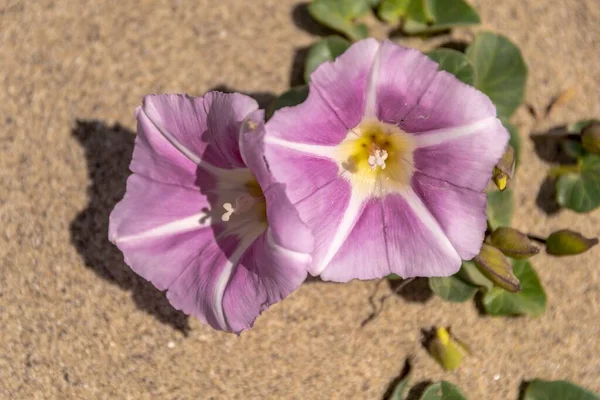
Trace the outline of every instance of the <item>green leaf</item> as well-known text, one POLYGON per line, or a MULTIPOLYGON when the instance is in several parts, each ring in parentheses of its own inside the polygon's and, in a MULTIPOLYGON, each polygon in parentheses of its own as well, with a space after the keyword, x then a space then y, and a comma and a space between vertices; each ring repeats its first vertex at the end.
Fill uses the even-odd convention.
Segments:
POLYGON ((297 105, 303 102, 307 98, 308 94, 308 86, 299 86, 297 87, 293 87, 291 88, 276 99, 269 105, 266 112, 268 120, 273 114, 277 110, 284 107, 297 105))
POLYGON ((429 4, 428 0, 411 0, 406 7, 405 16, 406 19, 415 22, 422 24, 430 24, 434 22, 434 18, 429 9, 429 4))
POLYGON ((470 62, 463 53, 450 49, 440 48, 426 53, 427 56, 439 64, 439 69, 454 74, 460 81, 473 86, 474 76, 474 69, 470 62))
POLYGON ((366 13, 370 10, 371 4, 371 0, 315 0, 308 5, 308 10, 312 17, 324 25, 343 33, 349 38, 354 41, 366 38, 368 35, 368 28, 363 24, 356 25, 353 21, 366 13))
POLYGON ((581 136, 581 145, 585 151, 596 154, 600 154, 600 122, 596 122, 589 125, 582 129, 581 136))
POLYGON ((304 77, 305 82, 309 83, 311 74, 321 63, 328 61, 332 61, 347 50, 350 46, 350 42, 338 36, 330 36, 318 42, 311 47, 308 53, 305 66, 304 77))
POLYGON ((465 282, 469 283, 475 286, 483 288, 487 290, 491 290, 493 286, 493 282, 484 275, 475 264, 474 262, 470 261, 463 261, 461 268, 456 276, 465 282))
POLYGON ((574 159, 578 159, 584 155, 584 150, 581 143, 574 140, 566 139, 560 142, 561 149, 570 157, 574 159))
POLYGON ((535 379, 529 383, 524 394, 523 400, 550 400, 554 399, 567 400, 600 400, 600 395, 591 392, 585 389, 567 381, 547 381, 535 379))
POLYGON ((403 400, 404 393, 406 390, 409 382, 410 374, 408 374, 398 382, 394 388, 393 392, 391 394, 388 398, 388 400, 403 400))
POLYGON ((595 122, 600 123, 600 120, 596 119, 584 119, 586 120, 581 120, 569 125, 567 128, 568 133, 580 134, 583 129, 584 128, 591 124, 595 122))
POLYGON ((500 117, 500 119, 505 128, 509 131, 510 137, 509 144, 514 148, 515 154, 515 169, 518 164, 520 157, 520 152, 521 142, 518 129, 511 123, 507 117, 500 117))
POLYGON ((494 191, 487 193, 487 213, 489 225, 493 229, 503 226, 510 226, 513 210, 513 196, 511 188, 503 191, 494 191))
POLYGON ((600 156, 593 154, 588 154, 579 160, 579 172, 573 172, 564 174, 559 177, 556 183, 557 197, 557 202, 562 206, 579 213, 583 213, 588 212, 600 206, 600 156))
POLYGON ((459 26, 472 25, 480 23, 480 19, 477 13, 468 3, 463 0, 412 0, 406 10, 405 15, 406 20, 403 26, 403 30, 407 33, 412 34, 418 34, 429 33, 448 29, 454 26, 459 26))
POLYGON ((393 274, 389 274, 386 278, 389 280, 400 280, 404 278, 402 278, 396 274, 392 273, 393 274))
POLYGON ((465 53, 475 68, 475 87, 487 94, 496 106, 498 115, 502 117, 509 117, 521 103, 524 97, 525 85, 527 77, 527 67, 518 48, 508 38, 488 32, 484 32, 477 35, 465 53))
POLYGON ((546 305, 546 295, 542 287, 538 277, 530 262, 526 260, 513 260, 513 270, 520 282, 521 286, 521 291, 517 293, 510 293, 498 287, 496 287, 484 294, 482 303, 486 312, 492 315, 522 315, 539 316, 545 311, 546 305))
POLYGON ((465 302, 472 298, 478 290, 478 287, 462 281, 456 274, 448 277, 429 277, 429 285, 432 291, 446 301, 455 302, 465 302))
POLYGON ((435 383, 427 387, 421 396, 420 400, 467 400, 464 396, 456 386, 445 381, 440 381, 442 382, 435 383))
POLYGON ((392 23, 397 23, 400 18, 404 16, 409 4, 412 0, 382 0, 379 6, 378 10, 378 14, 380 18, 387 22, 392 23))

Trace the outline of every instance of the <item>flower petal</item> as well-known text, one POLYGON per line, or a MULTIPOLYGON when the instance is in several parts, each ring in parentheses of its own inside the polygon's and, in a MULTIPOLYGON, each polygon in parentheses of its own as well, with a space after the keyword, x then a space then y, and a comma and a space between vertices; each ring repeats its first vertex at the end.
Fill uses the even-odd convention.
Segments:
POLYGON ((383 208, 388 254, 391 266, 391 271, 404 278, 421 276, 448 276, 457 272, 461 264, 461 259, 442 229, 414 192, 410 191, 401 195, 390 195, 384 199, 383 208))
POLYGON ((301 285, 306 277, 310 258, 309 254, 294 252, 284 248, 274 242, 270 229, 256 237, 245 238, 240 242, 230 238, 210 243, 171 286, 167 294, 170 301, 176 308, 193 315, 214 328, 238 333, 243 330, 251 327, 256 317, 272 304, 280 301, 301 285))
POLYGON ((158 183, 135 174, 128 178, 126 195, 116 206, 110 215, 109 230, 109 238, 124 254, 126 263, 138 274, 151 282, 161 290, 165 290, 181 273, 184 267, 197 256, 201 246, 204 242, 213 238, 213 233, 210 227, 210 218, 207 213, 210 206, 205 197, 197 190, 158 183))
POLYGON ((432 141, 423 147, 422 143, 430 136, 436 135, 434 131, 417 136, 417 148, 413 157, 416 169, 426 175, 440 179, 457 186, 477 191, 484 191, 491 177, 494 167, 503 155, 509 139, 509 134, 497 118, 484 120, 478 124, 478 128, 468 135, 454 134, 450 130, 446 130, 447 134, 445 139, 432 141))
MULTIPOLYGON (((313 249, 313 238, 309 228, 302 222, 286 193, 285 185, 278 183, 274 178, 265 159, 265 127, 263 121, 263 110, 251 114, 242 129, 240 140, 241 153, 244 160, 254 175, 262 189, 267 203, 267 217, 270 227, 271 240, 277 245, 294 252, 310 254, 313 249)), ((284 164, 277 168, 285 168, 284 164)))
POLYGON ((384 122, 399 125, 408 132, 413 132, 402 125, 404 119, 417 104, 437 74, 438 65, 422 53, 417 50, 400 46, 387 40, 382 43, 377 77, 376 92, 376 103, 377 117, 384 122))
POLYGON ((271 172, 278 182, 286 182, 286 191, 289 198, 293 203, 300 201, 314 193, 322 187, 337 179, 339 175, 338 167, 333 160, 312 156, 282 147, 276 145, 272 145, 267 142, 265 152, 265 156, 271 172))
POLYGON ((333 62, 326 62, 320 65, 311 76, 311 91, 316 90, 348 129, 353 128, 358 125, 363 118, 371 74, 371 70, 381 43, 372 38, 359 41, 354 44, 333 62))
POLYGON ((368 202, 349 236, 329 265, 321 274, 322 279, 340 282, 346 282, 352 279, 375 279, 394 273, 404 278, 423 276, 446 276, 457 272, 460 267, 461 259, 439 225, 414 193, 410 192, 401 195, 393 194, 381 199, 373 199, 368 202))
POLYGON ((239 94, 228 94, 216 92, 208 92, 204 97, 194 98, 184 95, 151 95, 144 98, 143 106, 136 111, 138 120, 138 135, 130 169, 135 172, 157 181, 191 187, 195 185, 197 167, 201 162, 208 167, 227 168, 244 168, 239 152, 237 143, 241 123, 248 114, 258 108, 256 101, 249 97, 239 94))
MULTIPOLYGON (((438 71, 424 93, 419 97, 418 102, 404 119, 400 126, 406 131, 412 133, 417 133, 440 129, 457 128, 496 116, 496 109, 490 99, 482 92, 460 81, 453 75, 445 71, 438 71)), ((422 57, 428 58, 423 54, 422 57)))
POLYGON ((224 309, 231 327, 234 332, 251 327, 256 317, 269 306, 285 298, 305 281, 311 258, 309 254, 292 251, 276 243, 271 228, 257 239, 244 256, 225 292, 223 301, 224 309))
POLYGON ((311 88, 307 99, 299 105, 291 107, 287 107, 277 110, 268 122, 267 127, 270 136, 287 141, 323 145, 335 145, 342 141, 346 135, 348 129, 323 98, 317 89, 311 88))
POLYGON ((345 282, 355 279, 371 279, 380 278, 391 273, 390 266, 387 255, 387 246, 385 234, 385 226, 383 218, 381 199, 371 199, 365 206, 352 230, 329 264, 320 275, 322 279, 340 282, 345 282))
POLYGON ((482 192, 477 192, 455 186, 443 181, 431 178, 418 172, 413 178, 413 188, 436 219, 462 259, 469 260, 479 253, 487 225, 486 206, 486 195, 482 192))
POLYGON ((295 204, 301 219, 311 230, 314 238, 313 262, 309 272, 314 275, 320 274, 338 250, 351 230, 359 215, 360 203, 351 200, 351 192, 349 183, 344 178, 337 178, 315 192, 305 199, 295 204))
POLYGON ((224 292, 241 259, 256 236, 248 238, 244 241, 240 241, 236 236, 222 237, 218 242, 213 238, 204 242, 197 253, 197 256, 184 266, 181 273, 169 287, 167 297, 173 306, 187 314, 193 315, 213 328, 228 331, 233 331, 223 308, 223 300, 224 292))
POLYGON ((502 156, 509 139, 508 132, 497 118, 494 105, 483 93, 461 82, 452 75, 444 71, 439 71, 424 95, 420 98, 419 102, 401 124, 403 129, 416 135, 415 139, 417 148, 414 158, 416 168, 425 174, 444 180, 455 185, 479 191, 484 190, 491 176, 493 168, 502 156))

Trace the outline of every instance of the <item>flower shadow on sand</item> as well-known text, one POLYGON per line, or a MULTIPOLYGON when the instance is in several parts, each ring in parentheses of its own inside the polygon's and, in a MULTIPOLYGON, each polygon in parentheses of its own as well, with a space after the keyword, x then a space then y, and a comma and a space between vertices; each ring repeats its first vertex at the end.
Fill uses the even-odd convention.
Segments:
POLYGON ((188 316, 172 307, 164 294, 147 281, 133 272, 124 262, 122 253, 108 240, 108 225, 110 213, 116 204, 124 196, 126 180, 130 173, 128 167, 133 150, 135 133, 117 124, 109 126, 99 121, 77 120, 71 133, 85 149, 90 184, 87 189, 89 200, 87 208, 80 212, 72 222, 70 228, 72 242, 84 259, 85 265, 101 277, 125 290, 131 291, 133 299, 137 307, 186 335, 189 331, 188 316))

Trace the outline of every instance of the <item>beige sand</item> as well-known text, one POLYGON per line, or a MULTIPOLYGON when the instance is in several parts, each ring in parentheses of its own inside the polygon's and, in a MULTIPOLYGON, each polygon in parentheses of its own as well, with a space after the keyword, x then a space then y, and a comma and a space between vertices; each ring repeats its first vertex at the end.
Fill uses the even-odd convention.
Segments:
MULTIPOLYGON (((231 399, 379 399, 409 356, 413 362, 413 382, 446 379, 461 386, 470 399, 516 399, 520 382, 536 377, 550 379, 567 378, 600 392, 600 248, 582 256, 562 260, 540 255, 534 259, 549 296, 548 312, 539 319, 481 317, 472 303, 453 305, 433 297, 424 303, 397 296, 388 301, 382 314, 362 329, 360 324, 372 311, 368 298, 376 292, 376 299, 391 292, 388 285, 365 281, 346 284, 309 283, 259 318, 254 329, 239 337, 215 332, 171 309, 162 294, 127 270, 118 251, 106 241, 107 214, 123 192, 132 145, 133 110, 144 94, 154 92, 187 92, 198 95, 223 84, 232 89, 258 94, 263 101, 287 88, 296 50, 311 44, 317 37, 293 23, 292 15, 301 16, 295 0, 98 1, 60 0, 31 1, 1 0, 0 5, 0 307, 0 398, 105 399, 231 399), (472 347, 474 355, 455 373, 444 373, 420 345, 420 330, 435 325, 453 325, 455 333, 472 347)), ((534 129, 532 117, 522 108, 515 119, 521 131, 525 156, 515 188, 518 205, 515 227, 542 235, 567 225, 588 235, 600 235, 600 211, 585 216, 566 211, 548 217, 536 204, 536 196, 548 166, 535 155, 529 134, 586 116, 600 116, 600 62, 600 14, 596 0, 480 0, 475 2, 486 27, 507 35, 521 46, 531 71, 526 101, 541 111, 554 95, 573 85, 578 96, 534 129)), ((469 30, 460 30, 456 37, 469 37, 469 30)), ((446 39, 436 38, 424 48, 446 39)), ((386 30, 374 31, 381 38, 386 30)))

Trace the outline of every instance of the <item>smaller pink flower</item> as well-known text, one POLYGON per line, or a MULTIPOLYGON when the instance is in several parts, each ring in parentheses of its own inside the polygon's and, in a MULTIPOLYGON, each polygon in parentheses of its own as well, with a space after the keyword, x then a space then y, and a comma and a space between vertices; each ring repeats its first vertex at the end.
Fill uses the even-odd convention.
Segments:
POLYGON ((123 253, 127 264, 137 273, 150 281, 160 290, 167 290, 167 297, 174 307, 194 316, 216 329, 239 332, 252 326, 256 317, 270 305, 283 299, 305 281, 313 244, 310 231, 299 219, 280 184, 273 181, 262 158, 263 114, 254 100, 244 95, 211 92, 200 98, 178 95, 153 95, 145 97, 142 106, 137 108, 138 130, 125 197, 116 206, 110 217, 109 238, 123 253))
POLYGON ((324 63, 312 74, 308 99, 302 105, 280 109, 266 125, 265 157, 275 178, 285 184, 286 194, 313 233, 315 245, 310 273, 324 279, 343 282, 353 279, 372 279, 395 273, 402 277, 451 275, 459 270, 462 259, 471 259, 480 251, 486 227, 486 197, 484 191, 495 165, 505 151, 509 136, 496 115, 495 107, 488 97, 444 71, 438 70, 438 65, 420 52, 385 41, 367 39, 354 44, 334 62, 324 63))

